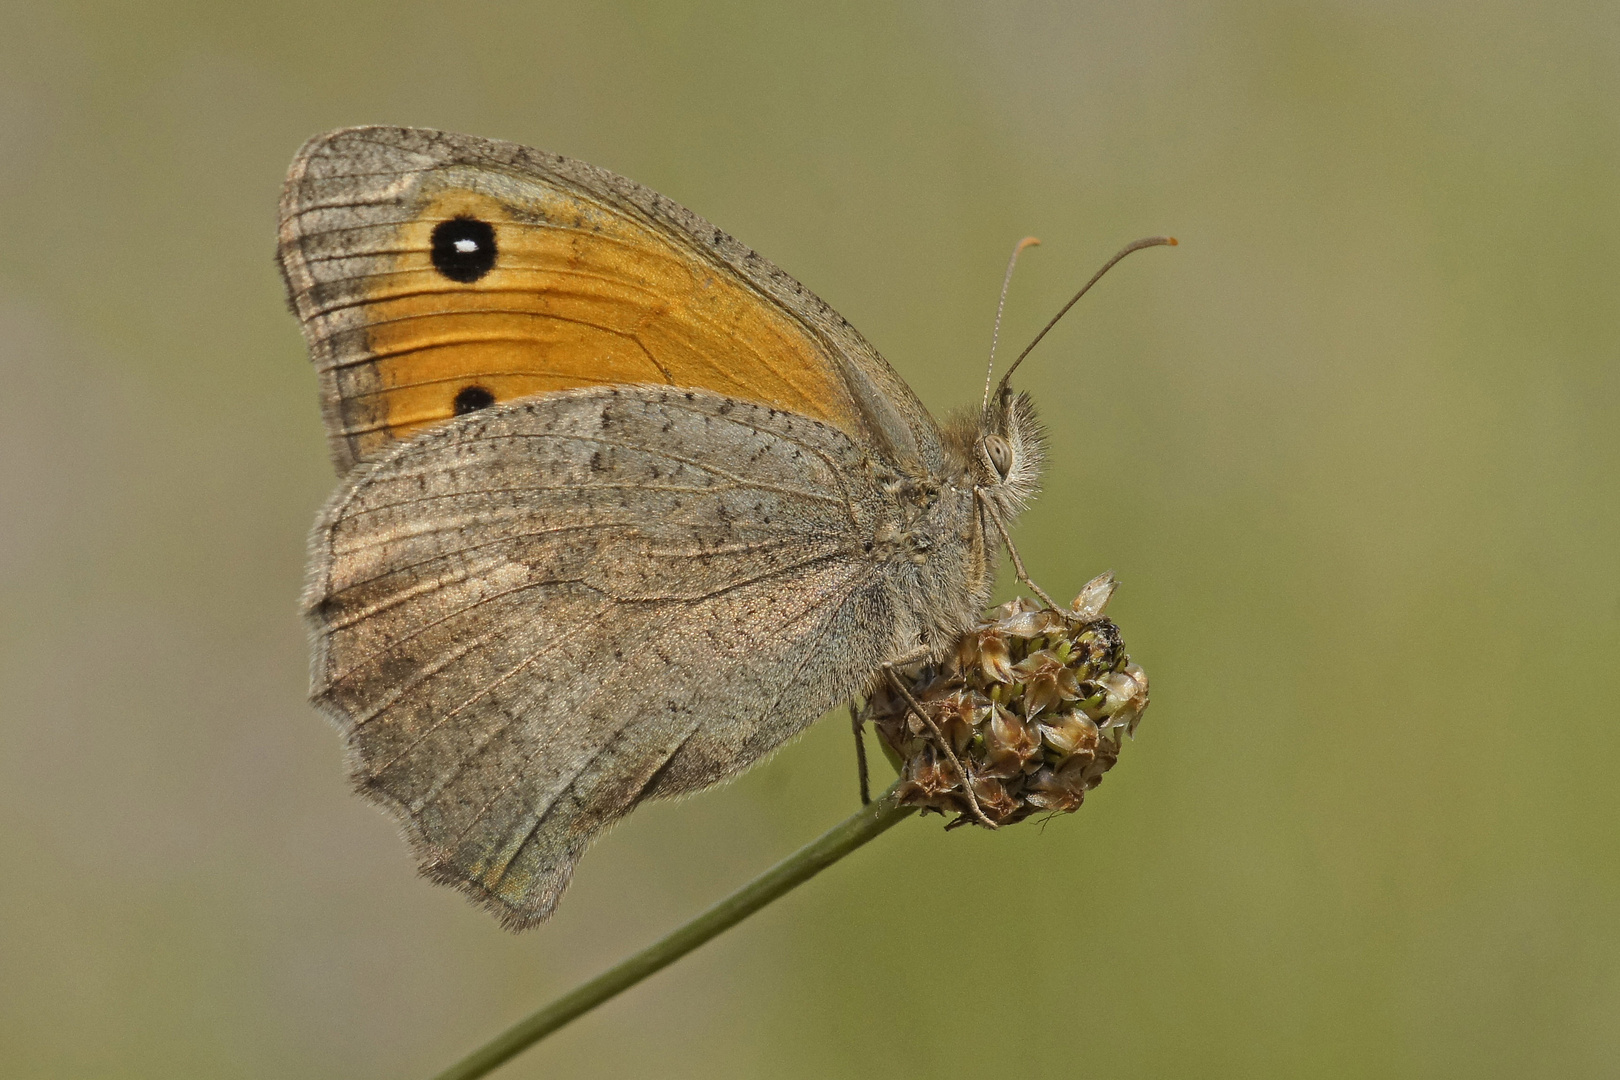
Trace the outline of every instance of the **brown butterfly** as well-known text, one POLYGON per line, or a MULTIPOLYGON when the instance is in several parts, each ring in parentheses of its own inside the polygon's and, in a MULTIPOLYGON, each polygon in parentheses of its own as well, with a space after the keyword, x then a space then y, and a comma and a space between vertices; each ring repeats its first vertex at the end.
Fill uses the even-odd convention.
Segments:
POLYGON ((1002 539, 1038 485, 1042 441, 1030 402, 1002 382, 983 404, 940 426, 876 351, 836 313, 773 264, 671 200, 594 166, 511 144, 430 130, 367 127, 334 131, 304 145, 291 167, 280 208, 280 263, 317 370, 331 455, 344 480, 313 531, 305 606, 313 637, 312 697, 345 735, 355 786, 397 818, 427 877, 463 888, 515 930, 547 918, 591 838, 645 799, 697 791, 746 769, 837 704, 868 692, 892 663, 943 654, 989 601, 1002 539))

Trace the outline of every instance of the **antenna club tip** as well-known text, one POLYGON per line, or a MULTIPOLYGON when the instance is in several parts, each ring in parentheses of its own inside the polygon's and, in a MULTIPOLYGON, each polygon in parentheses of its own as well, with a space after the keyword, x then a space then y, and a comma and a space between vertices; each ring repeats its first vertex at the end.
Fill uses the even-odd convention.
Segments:
POLYGON ((1171 236, 1165 238, 1166 246, 1179 246, 1179 242, 1176 237, 1171 236))
POLYGON ((1026 236, 1019 241, 1017 245, 1016 250, 1020 252, 1029 247, 1034 246, 1039 246, 1041 242, 1038 237, 1030 236, 1026 236))

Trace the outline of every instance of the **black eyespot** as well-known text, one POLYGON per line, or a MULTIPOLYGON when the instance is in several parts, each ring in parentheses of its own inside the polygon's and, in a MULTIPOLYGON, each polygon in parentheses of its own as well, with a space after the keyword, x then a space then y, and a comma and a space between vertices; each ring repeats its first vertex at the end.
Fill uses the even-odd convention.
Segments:
POLYGON ((982 443, 986 454, 999 476, 1004 479, 1009 475, 1013 462, 1013 455, 1011 446, 1002 436, 993 433, 985 436, 982 443))
POLYGON ((456 394, 453 405, 455 415, 461 415, 489 407, 496 401, 492 392, 482 386, 470 385, 463 388, 456 394))
POLYGON ((440 223, 433 230, 431 241, 431 257, 434 267, 447 278, 464 283, 474 282, 489 272, 495 264, 497 253, 494 228, 486 222, 470 217, 457 217, 440 223))

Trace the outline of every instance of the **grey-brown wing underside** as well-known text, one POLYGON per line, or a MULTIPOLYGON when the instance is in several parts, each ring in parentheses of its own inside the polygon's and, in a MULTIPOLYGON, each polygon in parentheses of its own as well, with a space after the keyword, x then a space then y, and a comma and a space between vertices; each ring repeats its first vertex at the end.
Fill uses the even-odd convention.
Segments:
POLYGON ((351 475, 314 530, 306 608, 315 640, 312 694, 348 740, 354 783, 398 818, 427 876, 468 890, 513 929, 547 918, 591 837, 646 797, 696 790, 743 769, 852 693, 892 647, 893 619, 877 567, 863 553, 881 497, 868 480, 861 453, 843 434, 809 419, 711 395, 644 386, 566 392, 487 409, 420 436, 351 475))

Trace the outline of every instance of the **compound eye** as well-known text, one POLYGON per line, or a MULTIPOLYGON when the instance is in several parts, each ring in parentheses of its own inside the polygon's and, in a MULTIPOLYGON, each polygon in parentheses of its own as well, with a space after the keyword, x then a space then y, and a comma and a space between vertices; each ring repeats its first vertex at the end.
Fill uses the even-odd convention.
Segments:
POLYGON ((1000 477, 1004 479, 1009 475, 1013 462, 1013 453, 1010 444, 1001 436, 994 434, 989 434, 984 437, 982 444, 987 455, 1000 477))

